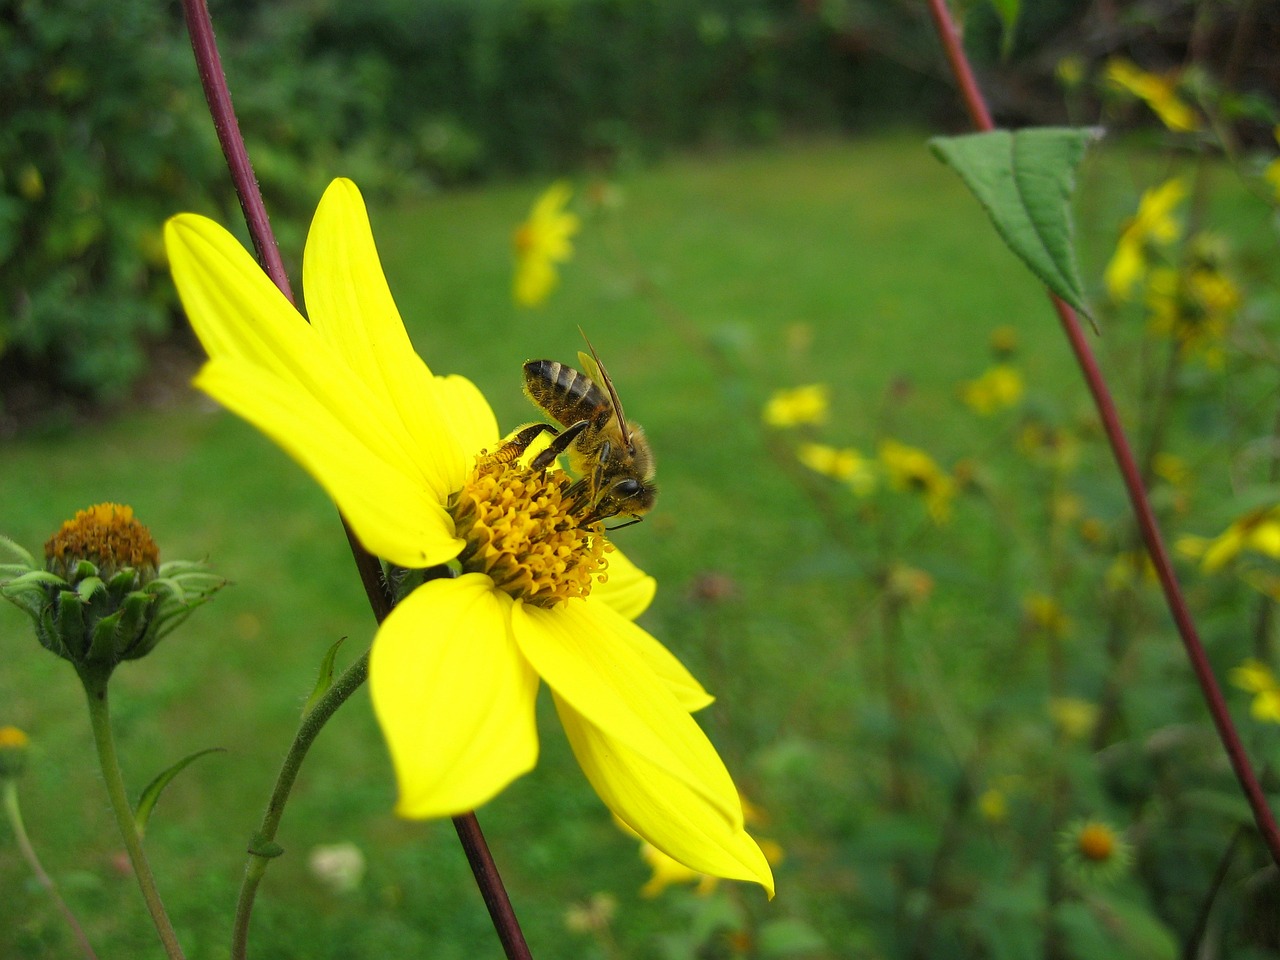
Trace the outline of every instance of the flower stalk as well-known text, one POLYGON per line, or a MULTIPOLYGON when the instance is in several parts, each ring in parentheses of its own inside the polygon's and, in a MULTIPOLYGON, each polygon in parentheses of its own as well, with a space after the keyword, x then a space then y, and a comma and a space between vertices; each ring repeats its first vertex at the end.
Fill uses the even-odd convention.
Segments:
POLYGON ((111 668, 87 664, 77 664, 77 671, 85 691, 93 735, 106 790, 141 892, 167 956, 172 960, 183 960, 184 955, 159 894, 154 877, 144 851, 120 768, 110 721, 108 694, 108 684, 111 668))
MULTIPOLYGON (((1177 580, 1138 467, 1105 378, 1098 365, 1074 310, 1055 294, 1049 296, 1094 401, 1146 547, 1208 709, 1267 848, 1276 864, 1280 866, 1280 831, 1230 715, 1177 580)), ((930 13, 974 127, 983 132, 996 128, 968 62, 957 27, 944 0, 929 0, 930 13)))

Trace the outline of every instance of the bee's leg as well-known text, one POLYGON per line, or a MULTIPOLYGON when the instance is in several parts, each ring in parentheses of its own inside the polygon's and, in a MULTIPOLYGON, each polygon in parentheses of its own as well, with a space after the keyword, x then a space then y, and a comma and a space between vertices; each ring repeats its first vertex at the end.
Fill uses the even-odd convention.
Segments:
POLYGON ((568 427, 557 435, 549 445, 534 457, 530 464, 531 469, 536 470, 544 469, 556 460, 591 422, 587 420, 581 420, 568 427))
POLYGON ((536 423, 524 428, 486 459, 493 462, 502 463, 509 463, 520 457, 533 441, 544 432, 557 433, 555 427, 546 423, 536 423))

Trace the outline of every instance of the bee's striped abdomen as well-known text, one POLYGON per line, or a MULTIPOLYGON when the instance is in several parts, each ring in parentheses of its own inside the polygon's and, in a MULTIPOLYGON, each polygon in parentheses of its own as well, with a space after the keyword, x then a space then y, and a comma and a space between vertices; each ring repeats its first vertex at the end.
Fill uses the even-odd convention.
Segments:
POLYGON ((525 390, 532 401, 564 426, 569 426, 581 420, 595 420, 601 410, 611 409, 609 398, 590 378, 573 368, 556 361, 544 359, 526 362, 523 369, 525 390))

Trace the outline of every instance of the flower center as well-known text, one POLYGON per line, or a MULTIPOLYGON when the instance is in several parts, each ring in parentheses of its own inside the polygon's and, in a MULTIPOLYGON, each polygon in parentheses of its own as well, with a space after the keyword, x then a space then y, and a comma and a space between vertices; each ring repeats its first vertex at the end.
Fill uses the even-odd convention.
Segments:
POLYGON ((585 523, 570 512, 571 503, 564 496, 572 481, 562 473, 532 472, 517 462, 499 462, 498 458, 482 456, 464 487, 449 500, 457 534, 467 542, 458 558, 464 572, 480 572, 490 577, 498 588, 516 598, 548 609, 567 599, 588 596, 594 583, 607 580, 607 551, 612 549, 603 536, 601 523, 585 523))
POLYGON ((1089 823, 1080 830, 1077 841, 1080 853, 1087 859, 1093 862, 1100 862, 1108 860, 1116 848, 1116 838, 1112 831, 1105 825, 1096 823, 1089 823))
POLYGON ((45 545, 46 568, 66 579, 71 579, 79 562, 86 560, 94 564, 103 578, 107 579, 126 566, 135 569, 144 582, 155 576, 159 558, 159 550, 146 527, 134 518, 132 508, 126 505, 102 503, 77 512, 74 518, 65 522, 60 529, 45 545))

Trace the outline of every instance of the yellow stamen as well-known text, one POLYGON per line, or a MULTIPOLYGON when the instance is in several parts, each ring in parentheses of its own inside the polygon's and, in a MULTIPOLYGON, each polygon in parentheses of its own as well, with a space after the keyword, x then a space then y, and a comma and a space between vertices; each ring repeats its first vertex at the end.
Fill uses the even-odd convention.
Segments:
POLYGON ((104 502, 77 512, 74 518, 65 522, 60 529, 45 545, 47 569, 69 579, 80 561, 87 560, 98 567, 100 575, 107 577, 126 567, 135 568, 145 581, 154 577, 159 560, 159 550, 146 527, 134 518, 132 507, 104 502))
POLYGON ((457 533, 467 544, 458 556, 464 572, 480 572, 490 577, 497 587, 517 599, 549 608, 566 599, 588 596, 595 581, 605 582, 608 546, 599 523, 585 523, 569 510, 573 503, 563 498, 572 481, 560 472, 532 472, 517 462, 504 463, 493 457, 482 457, 468 482, 449 502, 457 533))

